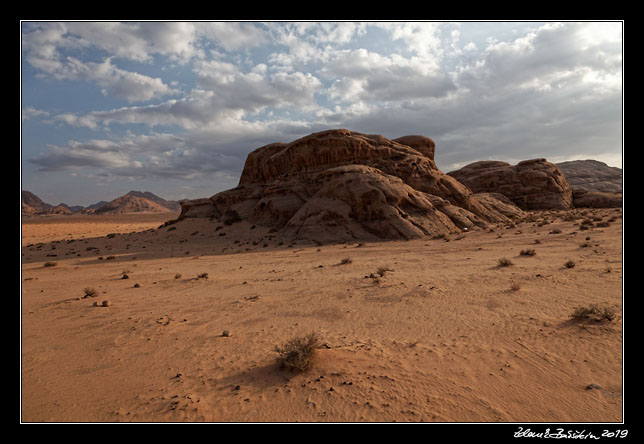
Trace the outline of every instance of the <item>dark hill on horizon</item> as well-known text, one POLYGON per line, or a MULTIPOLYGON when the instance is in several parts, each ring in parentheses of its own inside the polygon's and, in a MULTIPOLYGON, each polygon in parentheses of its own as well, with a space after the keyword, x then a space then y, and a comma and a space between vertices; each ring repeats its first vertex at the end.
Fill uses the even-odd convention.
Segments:
POLYGON ((56 206, 46 203, 32 192, 22 189, 21 198, 22 215, 31 215, 76 214, 76 213, 89 214, 115 214, 149 212, 173 212, 181 210, 179 201, 168 201, 148 191, 144 192, 133 190, 122 196, 116 198, 109 202, 105 201, 101 201, 86 207, 82 206, 70 206, 63 203, 56 206))

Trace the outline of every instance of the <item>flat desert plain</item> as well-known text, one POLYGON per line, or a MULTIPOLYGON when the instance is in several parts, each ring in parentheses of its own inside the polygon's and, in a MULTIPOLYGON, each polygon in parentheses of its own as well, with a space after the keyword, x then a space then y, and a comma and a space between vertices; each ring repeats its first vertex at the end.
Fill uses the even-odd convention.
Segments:
POLYGON ((22 226, 21 367, 22 422, 619 422, 623 420, 623 342, 622 209, 579 209, 534 212, 524 222, 453 234, 443 238, 374 243, 362 242, 328 245, 285 242, 265 228, 252 228, 244 221, 227 226, 211 219, 191 219, 158 228, 177 214, 24 218, 22 226), (279 367, 275 348, 312 332, 321 340, 310 369, 302 373, 279 367), (609 319, 570 317, 579 308, 595 306, 615 315, 609 319), (88 297, 84 289, 96 290, 88 297))

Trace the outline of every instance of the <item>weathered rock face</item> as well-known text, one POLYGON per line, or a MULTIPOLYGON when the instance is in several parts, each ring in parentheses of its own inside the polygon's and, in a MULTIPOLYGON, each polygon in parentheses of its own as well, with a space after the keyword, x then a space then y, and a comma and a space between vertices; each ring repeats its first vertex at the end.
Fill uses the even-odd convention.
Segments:
POLYGON ((588 191, 584 189, 573 189, 573 196, 575 207, 604 208, 617 208, 622 207, 622 193, 607 193, 596 191, 588 191))
POLYGON ((573 189, 573 198, 575 207, 590 207, 599 208, 622 207, 622 169, 609 166, 602 162, 591 160, 579 160, 559 163, 557 165, 560 169, 573 189))
POLYGON ((499 161, 482 161, 473 163, 462 168, 448 173, 476 193, 490 192, 504 195, 519 207, 525 210, 558 209, 568 209, 573 207, 572 188, 556 165, 541 158, 523 161, 514 166, 508 163, 499 161))
POLYGON ((522 211, 508 200, 491 194, 475 194, 457 180, 441 172, 433 161, 435 142, 423 136, 407 136, 393 141, 378 135, 367 135, 345 130, 332 130, 310 135, 290 143, 276 143, 261 147, 249 154, 238 187, 217 194, 208 199, 183 202, 181 217, 221 217, 234 211, 239 220, 280 230, 285 237, 323 241, 359 239, 403 239, 448 233, 475 226, 485 227, 492 222, 506 222, 522 215, 522 211))
POLYGON ((615 167, 611 167, 602 162, 591 160, 578 160, 559 163, 557 165, 560 169, 573 189, 582 189, 588 191, 595 191, 605 193, 622 193, 622 169, 615 167))
POLYGON ((408 146, 418 151, 424 155, 434 161, 435 148, 435 144, 433 140, 427 137, 419 135, 408 135, 410 136, 405 136, 392 140, 397 143, 408 146))

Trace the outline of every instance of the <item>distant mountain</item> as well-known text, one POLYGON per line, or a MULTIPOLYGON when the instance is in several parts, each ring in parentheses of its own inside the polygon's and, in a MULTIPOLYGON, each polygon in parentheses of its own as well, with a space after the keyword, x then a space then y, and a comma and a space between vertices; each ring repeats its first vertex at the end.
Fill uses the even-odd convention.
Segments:
POLYGON ((83 208, 83 210, 94 210, 99 208, 107 204, 109 202, 105 201, 100 201, 96 203, 83 208))
POLYGON ((179 202, 173 201, 168 201, 157 196, 150 192, 131 191, 125 195, 117 198, 109 202, 101 201, 86 207, 80 206, 69 206, 63 203, 56 206, 48 204, 31 192, 24 190, 22 192, 22 215, 71 214, 79 212, 85 214, 117 214, 150 212, 154 213, 180 211, 180 206, 179 202))
POLYGON ((144 198, 156 203, 166 208, 171 211, 180 211, 181 207, 178 201, 169 201, 159 197, 154 194, 150 192, 144 192, 136 191, 132 190, 125 195, 135 197, 144 198))
POLYGON ((556 164, 562 172, 566 179, 573 189, 582 189, 588 191, 593 191, 607 193, 622 193, 622 169, 615 167, 611 167, 602 162, 594 160, 575 160, 556 164))
POLYGON ((54 207, 52 206, 48 211, 47 209, 47 214, 72 214, 72 212, 70 208, 66 205, 62 203, 54 207))
POLYGON ((106 204, 94 210, 94 213, 98 215, 103 214, 116 214, 139 213, 153 213, 168 212, 173 211, 168 208, 147 198, 135 196, 129 193, 117 198, 106 204))
POLYGON ((32 193, 23 189, 21 195, 22 210, 22 214, 30 215, 45 212, 53 207, 43 201, 39 197, 32 193))

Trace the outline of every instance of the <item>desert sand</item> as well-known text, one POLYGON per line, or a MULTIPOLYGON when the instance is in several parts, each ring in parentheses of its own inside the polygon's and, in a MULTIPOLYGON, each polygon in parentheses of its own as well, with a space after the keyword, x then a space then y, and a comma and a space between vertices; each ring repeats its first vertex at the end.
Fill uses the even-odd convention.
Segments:
POLYGON ((623 420, 622 251, 622 209, 575 209, 531 212, 525 221, 446 236, 406 241, 323 244, 285 243, 260 226, 252 230, 245 220, 227 227, 209 218, 196 218, 159 228, 172 214, 28 218, 22 223, 21 368, 21 421, 26 422, 583 422, 619 422, 623 420), (311 368, 304 373, 278 367, 274 347, 314 331, 322 342, 311 368), (576 308, 596 305, 614 311, 614 320, 571 319, 576 308), (95 288, 96 296, 85 297, 84 288, 95 288), (591 228, 581 222, 595 219, 591 228), (502 257, 512 265, 499 266, 502 257))

